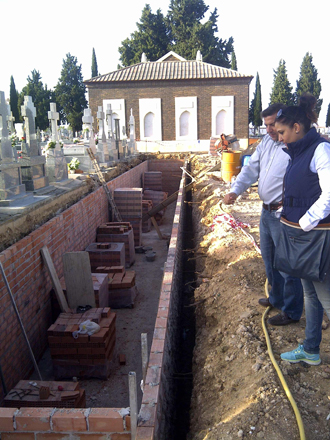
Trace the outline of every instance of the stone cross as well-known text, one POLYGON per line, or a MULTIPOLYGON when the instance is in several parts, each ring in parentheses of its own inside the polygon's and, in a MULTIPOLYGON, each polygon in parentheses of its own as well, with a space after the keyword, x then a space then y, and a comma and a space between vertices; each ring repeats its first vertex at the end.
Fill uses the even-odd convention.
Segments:
POLYGON ((24 117, 25 124, 26 140, 27 144, 28 142, 30 152, 30 156, 39 156, 39 150, 37 141, 36 136, 35 121, 36 113, 36 109, 33 103, 31 96, 24 96, 24 103, 21 107, 22 116, 24 117))
POLYGON ((59 114, 56 110, 56 103, 50 103, 50 111, 48 111, 48 119, 50 120, 51 124, 51 133, 52 141, 56 142, 55 150, 60 150, 57 122, 59 119, 59 114))
POLYGON ((102 142, 106 142, 106 138, 104 128, 104 120, 105 114, 104 114, 102 106, 98 106, 97 118, 98 120, 99 126, 98 139, 102 141, 102 142))
POLYGON ((9 114, 7 118, 8 124, 8 128, 12 135, 15 131, 14 124, 15 118, 12 113, 11 108, 10 110, 10 106, 8 106, 9 108, 9 114))
POLYGON ((10 162, 14 161, 13 151, 9 137, 7 119, 8 121, 8 106, 5 100, 5 95, 3 91, 0 91, 0 141, 1 139, 0 148, 0 159, 5 162, 10 162))
POLYGON ((106 114, 106 118, 108 130, 108 139, 111 139, 113 135, 112 122, 112 113, 111 104, 107 104, 106 114))
MULTIPOLYGON (((89 108, 85 109, 84 110, 84 114, 82 118, 82 121, 85 126, 89 131, 90 135, 92 135, 92 125, 94 121, 94 119, 91 113, 91 109, 89 108)), ((88 139, 88 135, 86 135, 85 139, 88 139)))
POLYGON ((131 108, 130 120, 129 118, 130 132, 130 141, 135 141, 135 120, 134 118, 132 109, 131 108))

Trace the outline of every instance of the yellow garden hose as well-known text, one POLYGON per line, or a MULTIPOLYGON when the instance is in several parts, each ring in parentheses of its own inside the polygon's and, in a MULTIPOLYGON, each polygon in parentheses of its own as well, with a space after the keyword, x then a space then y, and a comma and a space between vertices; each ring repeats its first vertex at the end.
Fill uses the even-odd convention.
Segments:
MULTIPOLYGON (((267 307, 267 308, 263 314, 262 319, 262 325, 266 340, 269 356, 275 369, 277 373, 283 388, 289 400, 294 411, 297 422, 300 435, 300 440, 306 440, 303 422, 298 408, 296 403, 290 391, 282 373, 276 360, 273 353, 270 340, 265 321, 267 315, 271 307, 267 307)), ((265 293, 268 298, 268 279, 266 279, 265 286, 265 293)))

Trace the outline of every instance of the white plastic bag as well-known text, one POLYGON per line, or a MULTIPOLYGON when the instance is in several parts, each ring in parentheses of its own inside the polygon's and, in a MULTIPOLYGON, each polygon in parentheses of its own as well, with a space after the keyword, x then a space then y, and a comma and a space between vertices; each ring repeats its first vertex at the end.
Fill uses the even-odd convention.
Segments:
POLYGON ((100 326, 96 323, 92 321, 88 320, 87 320, 79 324, 79 330, 72 333, 72 336, 76 339, 78 338, 79 334, 83 334, 92 335, 100 331, 100 326))

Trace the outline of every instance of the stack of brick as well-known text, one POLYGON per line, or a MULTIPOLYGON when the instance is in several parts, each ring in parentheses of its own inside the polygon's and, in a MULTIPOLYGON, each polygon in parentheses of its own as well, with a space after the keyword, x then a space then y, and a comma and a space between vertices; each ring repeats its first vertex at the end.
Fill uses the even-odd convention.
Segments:
MULTIPOLYGON (((142 211, 143 215, 145 214, 152 208, 153 204, 151 200, 142 200, 142 211)), ((146 220, 142 221, 142 232, 145 233, 150 231, 151 229, 151 219, 149 218, 146 220)))
POLYGON ((45 407, 68 408, 86 408, 86 399, 85 390, 81 389, 78 382, 41 381, 37 381, 21 380, 7 395, 4 400, 5 406, 13 408, 32 407, 45 407))
MULTIPOLYGON (((144 200, 151 200, 154 207, 158 205, 162 202, 167 198, 168 194, 167 192, 150 190, 144 190, 143 197, 144 200)), ((161 224, 163 215, 164 215, 165 211, 166 208, 165 208, 161 210, 154 216, 158 224, 161 224)))
POLYGON ((220 136, 218 137, 211 137, 210 139, 209 154, 212 156, 218 156, 217 152, 218 142, 219 140, 220 142, 220 136), (216 144, 217 142, 217 146, 216 144))
POLYGON ((123 220, 128 222, 132 225, 134 234, 134 242, 135 246, 141 246, 142 220, 142 188, 119 188, 114 190, 114 200, 123 220))
POLYGON ((54 373, 55 377, 74 377, 72 376, 87 377, 94 376, 102 378, 107 378, 109 371, 109 365, 113 355, 116 337, 116 314, 108 307, 104 308, 93 308, 81 314, 61 313, 55 323, 50 326, 47 332, 54 373), (100 330, 96 333, 90 336, 86 334, 78 334, 77 340, 73 336, 73 332, 78 331, 80 324, 87 320, 95 322, 100 326, 100 330))
MULTIPOLYGON (((94 290, 96 307, 101 308, 109 306, 109 294, 108 290, 109 278, 106 273, 92 273, 93 288, 94 290)), ((64 276, 60 280, 62 289, 66 297, 66 286, 64 276)))
POLYGON ((137 291, 135 284, 136 275, 135 271, 126 271, 123 266, 112 266, 108 267, 104 266, 99 266, 101 267, 96 268, 96 272, 102 274, 107 274, 109 278, 109 304, 112 308, 116 308, 129 307, 133 306, 137 291))
POLYGON ((98 227, 96 241, 103 243, 124 243, 125 247, 125 263, 126 267, 130 267, 135 261, 135 256, 134 233, 131 224, 128 222, 108 222, 98 227))
POLYGON ((106 266, 121 265, 125 266, 125 247, 124 243, 92 243, 85 249, 89 254, 92 272, 99 266, 106 266))
POLYGON ((143 189, 145 190, 162 191, 163 186, 162 185, 162 172, 158 171, 149 171, 143 173, 143 189))

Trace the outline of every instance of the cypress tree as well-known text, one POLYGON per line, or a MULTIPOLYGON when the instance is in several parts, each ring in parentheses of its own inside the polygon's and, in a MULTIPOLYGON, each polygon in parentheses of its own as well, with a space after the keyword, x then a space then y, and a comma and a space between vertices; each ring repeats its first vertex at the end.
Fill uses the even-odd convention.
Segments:
POLYGON ((231 54, 231 69, 237 71, 237 62, 235 53, 234 48, 231 54))
POLYGON ((256 128, 261 126, 262 124, 262 120, 260 116, 260 114, 262 110, 261 87, 259 76, 258 72, 257 74, 256 79, 256 85, 253 100, 251 101, 251 105, 249 111, 249 122, 251 122, 254 127, 255 132, 256 128))
POLYGON ((270 97, 270 104, 281 103, 287 105, 294 105, 294 96, 292 92, 292 87, 287 77, 286 64, 284 60, 280 60, 277 70, 274 70, 274 79, 272 91, 270 97))
POLYGON ((20 122, 20 115, 18 107, 18 92, 17 92, 13 76, 11 76, 10 79, 10 105, 13 116, 15 118, 15 122, 18 123, 20 122))
POLYGON ((318 72, 313 63, 313 58, 311 54, 307 52, 305 56, 301 65, 300 74, 299 80, 297 81, 297 85, 295 93, 295 101, 298 105, 301 94, 306 92, 310 93, 316 97, 317 103, 315 109, 319 115, 323 100, 319 98, 322 89, 320 80, 318 78, 318 72))
POLYGON ((94 47, 92 53, 92 61, 91 72, 91 76, 92 78, 97 76, 99 75, 97 61, 94 47))
POLYGON ((326 122, 325 123, 326 127, 330 127, 330 105, 329 103, 328 107, 326 119, 326 122))
POLYGON ((48 113, 50 107, 51 97, 51 91, 47 89, 47 85, 44 86, 41 78, 40 72, 34 69, 31 73, 31 76, 28 76, 27 80, 27 84, 22 90, 18 98, 18 108, 20 113, 21 107, 24 101, 24 96, 31 96, 33 102, 36 109, 36 114, 35 123, 37 128, 38 126, 40 130, 45 130, 49 126, 48 113))
POLYGON ((81 130, 82 126, 83 109, 87 107, 87 101, 85 96, 86 88, 83 82, 83 77, 81 71, 81 65, 77 65, 77 58, 68 53, 63 61, 61 76, 55 88, 56 101, 59 105, 59 111, 61 119, 61 122, 66 123, 67 122, 71 125, 73 132, 81 130))

